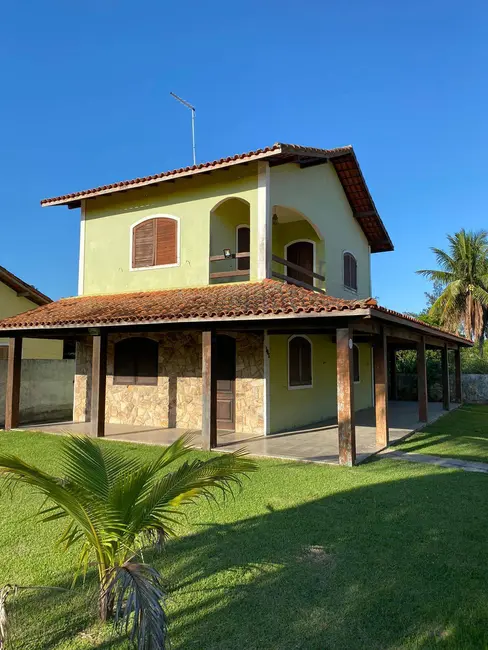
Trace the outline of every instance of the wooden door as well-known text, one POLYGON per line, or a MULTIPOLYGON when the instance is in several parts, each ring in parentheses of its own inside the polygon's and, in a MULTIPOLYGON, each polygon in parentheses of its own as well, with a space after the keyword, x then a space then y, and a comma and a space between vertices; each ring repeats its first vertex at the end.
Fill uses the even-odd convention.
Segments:
MULTIPOLYGON (((303 267, 309 271, 314 271, 314 245, 310 242, 300 241, 288 246, 287 249, 286 260, 303 267)), ((313 276, 308 274, 305 272, 301 272, 290 267, 287 267, 287 275, 294 279, 313 285, 313 276)))
POLYGON ((234 338, 220 334, 217 338, 217 362, 216 366, 217 382, 217 428, 224 430, 235 430, 235 389, 236 367, 236 342, 234 338))
MULTIPOLYGON (((250 228, 246 226, 239 226, 237 232, 237 252, 241 253, 245 252, 250 253, 250 228)), ((237 270, 250 270, 250 257, 246 258, 237 258, 237 270)))

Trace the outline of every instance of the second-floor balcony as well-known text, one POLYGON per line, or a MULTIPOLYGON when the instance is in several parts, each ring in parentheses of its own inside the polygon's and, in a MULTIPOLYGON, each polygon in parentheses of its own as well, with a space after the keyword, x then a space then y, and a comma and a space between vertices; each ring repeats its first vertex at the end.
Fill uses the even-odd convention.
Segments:
MULTIPOLYGON (((324 260, 324 242, 305 216, 292 209, 281 206, 272 206, 271 245, 267 247, 269 257, 266 276, 318 291, 325 291, 324 260)), ((212 212, 210 227, 210 239, 209 280, 210 284, 247 281, 256 277, 252 267, 256 257, 251 254, 253 238, 249 203, 239 198, 228 198, 221 202, 212 212)))

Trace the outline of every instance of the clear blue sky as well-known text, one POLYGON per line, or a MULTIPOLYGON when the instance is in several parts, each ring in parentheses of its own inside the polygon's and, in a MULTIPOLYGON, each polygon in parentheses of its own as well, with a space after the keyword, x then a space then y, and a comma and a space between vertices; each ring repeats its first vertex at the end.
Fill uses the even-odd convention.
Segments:
POLYGON ((414 271, 435 264, 429 246, 444 246, 445 234, 460 228, 488 228, 487 189, 488 5, 484 1, 416 0, 407 3, 375 0, 327 1, 250 0, 244 3, 187 0, 183 2, 108 0, 5 2, 0 23, 1 84, 0 125, 1 263, 54 298, 76 294, 79 214, 64 207, 40 209, 41 198, 182 166, 191 161, 189 114, 169 96, 170 89, 197 105, 197 155, 200 162, 282 141, 328 148, 353 143, 378 208, 395 245, 395 252, 373 255, 373 292, 386 306, 403 311, 421 310, 427 285, 414 271))

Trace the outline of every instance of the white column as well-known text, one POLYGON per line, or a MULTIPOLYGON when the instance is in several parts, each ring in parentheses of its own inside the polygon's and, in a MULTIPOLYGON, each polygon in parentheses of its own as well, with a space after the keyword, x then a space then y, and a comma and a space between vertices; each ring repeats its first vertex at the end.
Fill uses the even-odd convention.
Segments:
POLYGON ((271 226, 270 183, 270 169, 268 161, 258 161, 258 185, 257 208, 257 272, 255 273, 256 279, 261 280, 271 277, 271 226))
POLYGON ((82 295, 84 291, 84 269, 85 247, 85 201, 81 201, 81 208, 80 231, 79 260, 78 279, 78 295, 82 295))

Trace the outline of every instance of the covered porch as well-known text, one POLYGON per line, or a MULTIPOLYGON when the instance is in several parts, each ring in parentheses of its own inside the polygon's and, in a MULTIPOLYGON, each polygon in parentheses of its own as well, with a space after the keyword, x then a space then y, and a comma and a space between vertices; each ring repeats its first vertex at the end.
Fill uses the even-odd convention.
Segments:
POLYGON ((166 445, 187 429, 198 431, 200 448, 207 450, 231 451, 244 445, 252 454, 353 465, 451 409, 451 401, 461 403, 461 346, 471 344, 465 339, 378 306, 375 300, 341 300, 291 284, 268 280, 261 282, 201 287, 197 289, 172 290, 67 299, 0 322, 0 333, 10 337, 7 381, 5 429, 16 429, 19 425, 22 338, 76 338, 87 347, 89 361, 80 384, 84 393, 83 416, 75 425, 61 424, 55 430, 81 432, 97 437, 166 445), (327 342, 328 356, 321 359, 334 372, 326 389, 317 387, 313 404, 333 398, 333 408, 325 411, 327 418, 336 410, 335 419, 312 418, 303 397, 307 391, 295 391, 289 382, 277 399, 271 399, 274 382, 283 380, 283 373, 272 373, 273 338, 293 339, 299 335, 327 342), (245 417, 232 420, 234 433, 224 432, 219 424, 225 418, 219 400, 219 380, 230 378, 219 376, 219 340, 223 335, 236 337, 240 371, 229 379, 241 379, 239 404, 246 405, 245 417), (141 387, 129 376, 135 372, 121 369, 118 378, 124 382, 115 386, 114 345, 130 337, 152 339, 154 367, 141 387), (418 402, 401 404, 387 399, 396 394, 394 354, 401 349, 416 349, 418 402), (372 408, 364 410, 355 401, 354 347, 365 344, 371 357, 372 408), (438 350, 442 361, 442 403, 428 403, 426 349, 438 350), (139 394, 140 402, 130 404, 131 410, 142 411, 145 419, 126 424, 112 411, 114 395, 122 392, 127 395, 139 394), (291 394, 298 395, 294 408, 301 416, 292 429, 289 418, 278 428, 270 428, 271 415, 291 400, 291 394), (175 348, 191 360, 191 369, 175 361, 175 348), (449 364, 455 368, 454 396, 449 395, 449 364), (183 419, 192 408, 197 413, 193 421, 183 419), (246 349, 247 361, 240 355, 246 349))
MULTIPOLYGON (((321 424, 264 436, 236 432, 218 431, 216 450, 220 452, 231 452, 244 447, 252 455, 264 457, 333 464, 339 464, 338 427, 337 420, 332 419, 321 424)), ((135 426, 120 424, 106 424, 104 437, 108 440, 155 445, 169 445, 184 433, 194 433, 194 448, 205 448, 201 430, 195 431, 179 428, 156 428, 148 426, 135 426)), ((389 401, 389 444, 400 440, 426 424, 418 420, 418 402, 389 401)), ((371 408, 356 412, 356 462, 360 463, 381 449, 376 441, 375 409, 371 408)), ((55 434, 74 434, 91 435, 91 422, 60 422, 33 426, 25 425, 19 428, 55 434)), ((445 413, 442 403, 429 403, 429 422, 433 422, 445 413)), ((458 406, 452 404, 451 409, 458 406)))

